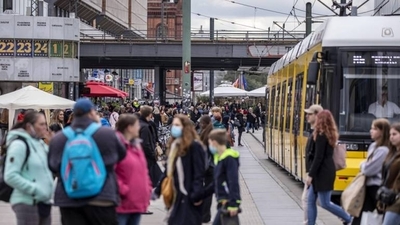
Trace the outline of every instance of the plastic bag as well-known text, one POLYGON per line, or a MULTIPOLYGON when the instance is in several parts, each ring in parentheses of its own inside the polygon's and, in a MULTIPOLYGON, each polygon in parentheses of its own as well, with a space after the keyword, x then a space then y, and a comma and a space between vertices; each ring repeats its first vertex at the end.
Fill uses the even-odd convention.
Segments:
POLYGON ((360 225, 382 225, 383 221, 383 215, 381 214, 377 214, 379 213, 375 210, 374 212, 364 212, 362 213, 362 217, 360 225))

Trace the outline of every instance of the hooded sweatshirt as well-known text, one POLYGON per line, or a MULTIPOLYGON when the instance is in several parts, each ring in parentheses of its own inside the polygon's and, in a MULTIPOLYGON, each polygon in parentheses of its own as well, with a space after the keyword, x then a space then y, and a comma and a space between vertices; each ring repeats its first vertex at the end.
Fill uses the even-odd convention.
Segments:
POLYGON ((17 129, 9 132, 6 139, 8 144, 4 175, 5 182, 14 189, 10 199, 11 205, 22 203, 22 204, 33 205, 39 202, 48 203, 52 197, 53 187, 53 179, 52 174, 48 167, 47 161, 48 147, 42 140, 33 138, 23 129, 17 129), (24 138, 29 146, 30 152, 29 156, 25 165, 23 167, 23 163, 27 153, 26 144, 21 140, 12 140, 19 136, 24 138))

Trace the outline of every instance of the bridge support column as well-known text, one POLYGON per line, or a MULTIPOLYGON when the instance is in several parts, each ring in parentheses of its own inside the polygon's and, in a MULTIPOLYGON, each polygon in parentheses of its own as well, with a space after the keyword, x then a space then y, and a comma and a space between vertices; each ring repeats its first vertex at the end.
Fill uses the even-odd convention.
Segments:
POLYGON ((159 99, 161 105, 164 105, 166 101, 166 73, 165 68, 157 67, 155 67, 155 71, 154 88, 154 99, 159 99))
POLYGON ((210 106, 212 106, 214 102, 214 70, 210 70, 209 85, 209 102, 210 106))

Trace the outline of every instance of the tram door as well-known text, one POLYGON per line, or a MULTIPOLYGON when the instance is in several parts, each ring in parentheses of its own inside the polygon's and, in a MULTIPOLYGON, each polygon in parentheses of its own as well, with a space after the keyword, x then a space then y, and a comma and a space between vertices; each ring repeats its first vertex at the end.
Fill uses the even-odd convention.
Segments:
POLYGON ((272 158, 274 143, 273 135, 273 131, 275 124, 275 109, 276 87, 272 87, 271 92, 271 106, 269 110, 269 127, 268 131, 269 135, 269 151, 268 155, 271 159, 272 158))

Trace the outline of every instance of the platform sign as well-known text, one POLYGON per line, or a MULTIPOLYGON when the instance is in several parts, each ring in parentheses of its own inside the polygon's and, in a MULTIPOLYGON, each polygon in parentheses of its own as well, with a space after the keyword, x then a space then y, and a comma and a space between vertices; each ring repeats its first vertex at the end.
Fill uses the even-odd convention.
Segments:
POLYGON ((63 55, 63 42, 61 41, 51 41, 51 46, 50 57, 62 57, 63 55))
POLYGON ((72 42, 64 42, 63 53, 64 57, 67 58, 72 58, 74 49, 73 50, 73 46, 74 46, 72 42))
POLYGON ((0 40, 0 56, 14 56, 15 48, 14 40, 10 39, 6 39, 4 40, 0 40))
POLYGON ((37 57, 48 57, 48 41, 46 40, 34 40, 34 56, 37 57))
POLYGON ((33 52, 32 44, 32 40, 16 40, 16 56, 19 57, 32 57, 32 50, 33 52))
MULTIPOLYGON (((80 20, 75 18, 41 17, 36 17, 20 15, 7 15, 0 16, 0 82, 5 81, 32 82, 77 82, 83 80, 80 73, 79 62, 79 54, 80 20)), ((49 89, 47 85, 46 90, 49 89)))

